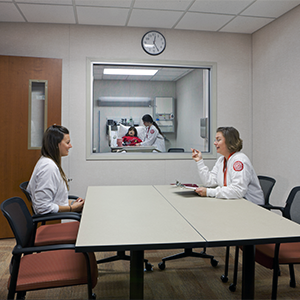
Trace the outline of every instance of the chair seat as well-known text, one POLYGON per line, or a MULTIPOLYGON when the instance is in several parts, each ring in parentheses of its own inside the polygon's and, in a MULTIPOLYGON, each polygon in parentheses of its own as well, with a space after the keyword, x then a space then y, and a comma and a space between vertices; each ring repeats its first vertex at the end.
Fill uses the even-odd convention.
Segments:
MULTIPOLYGON (((300 259, 300 242, 298 243, 283 243, 280 245, 279 252, 278 261, 279 259, 279 264, 299 263, 300 259)), ((266 268, 273 269, 273 263, 275 247, 275 244, 266 244, 262 245, 257 245, 256 247, 256 251, 255 258, 258 263, 266 267, 266 268)))
MULTIPOLYGON (((26 255, 21 258, 19 273, 16 290, 16 292, 59 287, 84 284, 88 283, 86 265, 86 259, 83 253, 77 253, 73 250, 62 250, 60 251, 53 251, 38 253, 30 255, 26 255), (77 264, 73 264, 75 260, 77 264)), ((91 262, 92 288, 94 288, 97 282, 97 277, 98 275, 96 261, 94 253, 89 253, 90 261, 91 262)), ((7 283, 9 288, 10 279, 7 283)))
POLYGON ((35 242, 35 246, 40 246, 58 244, 74 244, 76 241, 79 225, 79 221, 75 221, 73 222, 59 223, 55 224, 43 225, 37 228, 37 230, 35 242))

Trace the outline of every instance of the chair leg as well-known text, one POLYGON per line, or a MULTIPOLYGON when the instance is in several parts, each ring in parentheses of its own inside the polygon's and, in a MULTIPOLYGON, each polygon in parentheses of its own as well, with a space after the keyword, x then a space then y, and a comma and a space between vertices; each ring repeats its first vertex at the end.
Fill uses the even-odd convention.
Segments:
POLYGON ((225 261, 225 266, 224 273, 225 274, 221 275, 221 278, 222 282, 226 283, 227 281, 228 283, 228 274, 229 258, 230 250, 230 246, 227 246, 226 248, 225 261))
POLYGON ((229 286, 229 290, 233 292, 237 291, 236 290, 237 281, 238 269, 239 250, 239 246, 236 246, 235 249, 235 253, 234 270, 233 283, 229 286))
MULTIPOLYGON (((126 251, 117 251, 117 255, 110 257, 98 260, 97 259, 97 264, 105 263, 120 260, 125 260, 130 261, 130 255, 126 255, 125 252, 126 251)), ((145 268, 148 271, 152 271, 152 265, 147 261, 149 260, 145 259, 144 258, 145 268)))
POLYGON ((193 253, 192 248, 186 248, 185 247, 184 252, 169 256, 162 259, 162 263, 161 261, 158 265, 161 270, 164 270, 165 268, 165 261, 179 259, 179 258, 190 257, 211 258, 211 264, 214 268, 215 267, 218 265, 218 261, 214 259, 214 256, 206 254, 206 248, 204 247, 202 252, 198 253, 199 252, 194 252, 193 253))
POLYGON ((296 286, 295 274, 294 270, 294 266, 293 264, 289 264, 290 278, 290 287, 291 287, 295 288, 296 286))

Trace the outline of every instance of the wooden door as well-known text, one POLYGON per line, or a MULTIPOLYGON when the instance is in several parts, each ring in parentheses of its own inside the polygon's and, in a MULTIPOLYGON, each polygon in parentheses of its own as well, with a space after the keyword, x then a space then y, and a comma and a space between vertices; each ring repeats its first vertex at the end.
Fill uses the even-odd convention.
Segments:
MULTIPOLYGON (((19 187, 20 182, 29 180, 34 167, 40 155, 40 150, 36 149, 33 150, 28 148, 28 138, 29 116, 28 112, 29 102, 29 80, 48 80, 48 98, 47 121, 47 127, 55 123, 61 125, 61 103, 62 69, 62 59, 56 59, 25 57, 7 56, 0 56, 0 138, 1 142, 0 153, 1 161, 0 184, 0 204, 6 199, 15 196, 19 196, 23 198, 30 208, 30 205, 19 187)), ((0 213, 0 238, 14 237, 7 222, 2 213, 0 213)))

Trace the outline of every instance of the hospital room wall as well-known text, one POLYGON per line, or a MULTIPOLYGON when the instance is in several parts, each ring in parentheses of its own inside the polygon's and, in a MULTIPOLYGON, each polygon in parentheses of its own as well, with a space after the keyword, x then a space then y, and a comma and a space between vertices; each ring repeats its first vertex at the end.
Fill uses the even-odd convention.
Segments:
MULTIPOLYGON (((103 106, 101 107, 97 106, 97 99, 101 96, 112 96, 135 97, 149 97, 154 101, 155 97, 171 97, 176 98, 176 84, 173 82, 162 82, 128 81, 115 81, 111 80, 107 81, 99 80, 94 81, 94 128, 96 131, 94 137, 94 141, 96 145, 99 143, 99 126, 98 122, 99 118, 99 111, 100 113, 100 144, 101 152, 110 152, 110 151, 106 137, 106 122, 107 118, 112 118, 118 122, 122 118, 128 118, 132 117, 135 123, 141 125, 143 124, 141 119, 144 114, 149 114, 153 116, 153 107, 107 107, 103 106)), ((174 133, 165 133, 168 141, 166 146, 174 145, 175 141, 174 133)))
POLYGON ((256 168, 257 173, 273 176, 277 181, 271 196, 271 202, 280 205, 284 204, 291 189, 295 186, 300 186, 300 161, 299 150, 300 140, 299 136, 300 126, 300 86, 299 82, 300 74, 300 41, 299 37, 300 19, 300 8, 299 6, 253 35, 253 162, 256 168))
POLYGON ((200 137, 200 118, 203 118, 205 113, 203 110, 203 70, 195 70, 177 82, 177 110, 178 118, 182 122, 178 122, 177 133, 178 140, 182 141, 181 142, 180 146, 184 148, 186 151, 190 151, 191 148, 195 148, 201 150, 199 151, 204 151, 204 139, 200 137), (188 122, 183 120, 189 120, 188 122))
MULTIPOLYGON (((142 50, 140 42, 142 37, 148 28, 128 28, 94 26, 0 23, 0 55, 7 55, 40 57, 61 58, 63 62, 62 85, 62 124, 69 128, 73 147, 70 152, 69 156, 62 159, 64 169, 68 177, 72 178, 70 192, 84 197, 88 185, 167 184, 177 179, 183 182, 193 182, 200 183, 195 164, 193 160, 155 160, 119 161, 110 160, 104 161, 86 161, 86 154, 86 119, 86 93, 87 89, 86 76, 86 69, 87 57, 97 58, 101 61, 138 61, 156 63, 168 61, 174 63, 187 62, 215 62, 217 66, 217 125, 231 125, 238 128, 244 141, 244 151, 252 160, 252 127, 251 76, 251 35, 159 29, 165 36, 167 40, 167 48, 161 55, 154 57, 148 55, 142 50)), ((213 166, 215 159, 205 161, 209 168, 213 166)))

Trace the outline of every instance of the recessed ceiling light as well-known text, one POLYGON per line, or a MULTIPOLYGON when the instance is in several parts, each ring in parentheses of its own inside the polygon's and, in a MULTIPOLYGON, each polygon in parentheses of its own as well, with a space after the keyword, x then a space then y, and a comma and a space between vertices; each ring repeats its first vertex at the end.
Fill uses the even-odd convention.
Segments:
POLYGON ((130 75, 147 76, 152 76, 157 73, 158 70, 140 69, 114 69, 116 68, 110 69, 106 69, 106 67, 103 71, 103 74, 116 75, 130 75))

